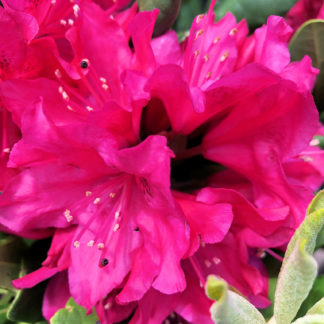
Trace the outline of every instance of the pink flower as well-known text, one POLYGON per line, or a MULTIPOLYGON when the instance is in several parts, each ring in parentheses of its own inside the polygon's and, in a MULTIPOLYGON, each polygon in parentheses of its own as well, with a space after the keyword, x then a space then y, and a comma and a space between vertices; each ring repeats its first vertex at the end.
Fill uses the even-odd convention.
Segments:
MULTIPOLYGON (((306 148, 317 128, 317 111, 310 93, 300 92, 295 85, 274 75, 269 74, 265 82, 273 81, 272 86, 267 86, 257 91, 250 97, 241 98, 232 108, 231 112, 212 128, 210 130, 203 140, 204 156, 209 159, 216 161, 245 176, 257 187, 260 194, 270 194, 276 196, 291 207, 295 226, 299 224, 303 218, 305 209, 312 196, 311 192, 306 193, 293 183, 289 183, 283 171, 282 164, 299 153, 306 148)), ((263 87, 259 76, 259 87, 263 87)), ((243 69, 236 73, 243 73, 243 69)), ((245 72, 249 71, 247 66, 245 72)), ((267 75, 269 72, 264 71, 267 75)))
POLYGON ((140 301, 138 301, 136 310, 129 324, 136 324, 143 323, 148 324, 161 323, 169 318, 170 322, 182 323, 198 323, 211 324, 209 309, 211 305, 211 301, 206 297, 196 274, 189 261, 184 261, 182 265, 186 274, 187 289, 181 293, 170 295, 162 294, 152 288, 140 301))
POLYGON ((233 15, 229 14, 215 24, 212 9, 214 2, 212 2, 207 15, 200 15, 194 20, 188 38, 179 46, 175 32, 171 31, 160 37, 152 40, 151 44, 154 54, 156 63, 160 65, 154 72, 144 89, 150 93, 151 97, 160 99, 163 103, 171 126, 174 131, 183 134, 188 134, 205 122, 218 115, 223 114, 239 97, 262 86, 254 77, 254 73, 263 73, 261 65, 294 82, 302 89, 311 89, 314 84, 317 70, 311 67, 310 58, 305 58, 301 63, 290 63, 290 57, 288 47, 288 41, 292 33, 291 29, 285 22, 283 18, 273 16, 269 17, 267 25, 257 29, 252 36, 247 37, 247 26, 244 20, 237 24, 233 15), (260 64, 252 70, 246 69, 238 81, 232 73, 253 62, 260 64), (231 80, 228 84, 230 89, 223 87, 221 80, 224 79, 231 80), (168 82, 171 74, 173 82, 168 82), (242 82, 246 85, 243 92, 242 82), (231 91, 231 97, 227 94, 231 91))
MULTIPOLYGON (((69 266, 69 281, 71 294, 77 302, 89 309, 108 293, 120 285, 128 276, 118 300, 127 302, 138 299, 152 286, 163 293, 174 293, 185 289, 184 275, 179 263, 188 249, 187 236, 182 212, 173 201, 170 190, 169 177, 171 152, 166 146, 166 138, 159 136, 151 136, 139 145, 132 148, 119 150, 107 131, 84 124, 57 127, 44 115, 41 104, 36 104, 25 117, 22 124, 24 145, 19 141, 12 153, 12 164, 24 154, 24 148, 28 149, 29 153, 34 152, 34 159, 25 165, 30 165, 11 181, 1 197, 1 223, 13 231, 44 229, 50 227, 65 228, 73 224, 77 224, 71 244, 64 244, 64 249, 70 250, 71 263, 66 263, 62 270, 69 266), (84 272, 84 259, 88 262, 88 271, 84 272), (143 273, 143 263, 147 269, 143 273), (87 282, 90 275, 91 285, 87 282), (28 126, 34 125, 33 130, 28 126)), ((59 265, 45 262, 46 275, 52 275, 61 269, 59 265)), ((63 252, 55 244, 61 244, 62 240, 54 240, 52 244, 59 255, 63 252)), ((22 283, 19 287, 25 286, 24 279, 20 279, 22 283)))
MULTIPOLYGON (((209 301, 200 286, 208 274, 217 273, 259 307, 267 307, 267 278, 259 252, 272 247, 283 248, 302 219, 313 191, 323 179, 322 152, 309 145, 318 128, 318 114, 310 93, 317 72, 308 57, 299 62, 290 62, 287 43, 292 31, 282 18, 270 17, 268 23, 249 37, 245 21, 237 23, 230 13, 214 24, 213 1, 207 15, 200 15, 194 21, 188 38, 180 45, 173 31, 150 41, 158 11, 136 13, 136 5, 122 12, 116 12, 116 5, 100 2, 106 11, 91 1, 84 0, 75 6, 64 2, 62 12, 58 4, 41 3, 40 7, 26 8, 24 2, 7 1, 7 11, 30 16, 38 25, 37 36, 21 43, 29 49, 39 39, 55 46, 43 47, 51 58, 48 69, 43 70, 43 62, 29 75, 20 64, 0 82, 0 93, 5 112, 11 115, 22 136, 11 141, 7 166, 16 172, 5 184, 0 200, 0 228, 29 237, 44 237, 54 233, 48 256, 39 270, 13 282, 16 288, 30 287, 47 278, 52 278, 45 295, 43 311, 48 320, 70 295, 88 310, 95 306, 103 324, 119 321, 134 313, 131 323, 158 323, 169 317, 172 311, 188 322, 209 323, 209 301), (59 299, 53 296, 56 283, 62 287, 59 299), (295 172, 302 166, 302 173, 295 172)), ((2 132, 3 139, 10 133, 2 132)))
POLYGON ((301 25, 305 22, 310 19, 316 19, 314 18, 323 19, 324 17, 324 4, 323 0, 299 0, 290 10, 287 14, 286 20, 291 27, 296 31, 300 25, 301 25))
MULTIPOLYGON (((31 54, 32 49, 30 49, 28 45, 38 32, 38 26, 36 20, 29 14, 17 12, 13 10, 0 10, 0 25, 2 30, 7 30, 7 32, 1 34, 0 39, 0 80, 17 77, 24 74, 27 67, 25 62, 31 54)), ((36 45, 32 48, 35 50, 36 45)))

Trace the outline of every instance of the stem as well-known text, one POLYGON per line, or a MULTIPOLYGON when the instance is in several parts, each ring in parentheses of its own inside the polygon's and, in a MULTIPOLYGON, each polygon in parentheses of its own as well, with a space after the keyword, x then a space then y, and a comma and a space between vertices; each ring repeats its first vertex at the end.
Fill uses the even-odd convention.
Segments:
POLYGON ((265 251, 272 256, 281 262, 283 262, 283 258, 279 255, 271 250, 267 248, 265 248, 264 251, 265 251))
POLYGON ((189 257, 189 259, 191 263, 191 264, 195 271, 202 285, 205 287, 206 283, 206 281, 204 277, 200 268, 200 266, 198 262, 194 256, 190 256, 192 257, 189 257))
POLYGON ((175 161, 182 160, 196 156, 201 155, 202 155, 202 146, 200 145, 186 150, 180 153, 176 154, 175 161))

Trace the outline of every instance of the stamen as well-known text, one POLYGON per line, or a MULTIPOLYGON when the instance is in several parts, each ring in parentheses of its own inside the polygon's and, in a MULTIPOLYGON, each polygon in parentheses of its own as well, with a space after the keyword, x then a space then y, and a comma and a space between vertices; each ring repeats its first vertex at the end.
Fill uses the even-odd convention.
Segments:
POLYGON ((214 44, 217 44, 220 40, 221 39, 218 35, 218 37, 216 37, 213 41, 214 44))
POLYGON ((87 246, 92 247, 94 246, 94 240, 90 240, 87 244, 87 246))
POLYGON ((66 94, 68 93, 64 91, 63 90, 62 95, 63 100, 68 101, 70 100, 70 98, 68 94, 66 94))
POLYGON ((205 261, 204 261, 207 268, 210 268, 212 264, 207 258, 205 261))
POLYGON ((102 87, 106 92, 109 88, 110 87, 106 84, 102 84, 102 87))
POLYGON ((75 110, 69 105, 68 105, 66 106, 68 110, 73 111, 75 110))
POLYGON ((101 200, 100 197, 98 197, 96 198, 95 199, 93 203, 96 204, 94 205, 99 204, 100 200, 101 200))
POLYGON ((196 50, 194 53, 195 57, 196 57, 200 54, 199 50, 196 50))
POLYGON ((75 17, 79 17, 79 14, 80 8, 78 4, 76 4, 73 6, 73 10, 75 17))
POLYGON ((120 226, 118 223, 116 224, 115 225, 113 229, 114 232, 118 231, 118 230, 120 226))
POLYGON ((62 26, 66 26, 67 25, 67 21, 65 19, 61 19, 60 22, 60 23, 62 26))
POLYGON ((55 75, 58 79, 62 78, 62 74, 60 70, 58 69, 56 69, 54 73, 55 75))
POLYGON ((86 106, 86 109, 90 112, 92 112, 94 110, 93 107, 89 106, 86 106))
POLYGON ((203 14, 201 14, 197 16, 196 19, 196 23, 199 24, 203 19, 205 15, 203 14))
POLYGON ((204 30, 202 29, 198 31, 195 35, 194 41, 195 40, 196 41, 204 32, 204 30))
POLYGON ((106 83, 107 81, 104 77, 100 77, 100 81, 103 83, 106 83))
POLYGON ((238 31, 238 29, 237 28, 233 28, 229 33, 230 36, 234 36, 238 31))
POLYGON ((104 305, 104 309, 107 310, 111 308, 112 304, 109 302, 104 305))
POLYGON ((256 252, 256 256, 260 258, 264 258, 266 256, 266 252, 262 249, 258 249, 257 254, 256 252))
POLYGON ((221 261, 219 258, 215 257, 212 258, 214 259, 212 259, 215 265, 218 265, 221 261))
POLYGON ((204 56, 204 61, 207 62, 208 62, 209 58, 209 55, 207 54, 205 55, 204 56))
POLYGON ((112 192, 109 194, 110 199, 111 198, 114 198, 116 194, 112 192))
POLYGON ((10 153, 10 148, 4 148, 3 151, 5 153, 10 153))
POLYGON ((104 245, 105 247, 104 243, 98 243, 97 248, 98 246, 99 251, 100 250, 104 249, 104 245))
POLYGON ((74 241, 73 245, 75 248, 79 248, 80 246, 80 242, 78 241, 74 241))
POLYGON ((85 197, 88 197, 93 193, 90 191, 86 191, 85 195, 87 196, 85 197))
POLYGON ((69 96, 62 86, 59 86, 58 91, 62 96, 63 100, 68 101, 70 100, 70 97, 69 96))
POLYGON ((227 51, 221 56, 220 61, 223 62, 227 59, 229 55, 229 51, 227 51))
POLYGON ((206 74, 206 78, 207 80, 211 77, 212 73, 213 72, 209 72, 206 74))
POLYGON ((64 212, 64 215, 67 221, 67 222, 71 222, 73 220, 73 216, 71 214, 70 210, 66 209, 64 212))
POLYGON ((115 219, 117 220, 120 216, 120 211, 116 211, 115 214, 115 219))
POLYGON ((72 19, 68 19, 68 23, 71 27, 72 26, 74 25, 74 21, 72 19))

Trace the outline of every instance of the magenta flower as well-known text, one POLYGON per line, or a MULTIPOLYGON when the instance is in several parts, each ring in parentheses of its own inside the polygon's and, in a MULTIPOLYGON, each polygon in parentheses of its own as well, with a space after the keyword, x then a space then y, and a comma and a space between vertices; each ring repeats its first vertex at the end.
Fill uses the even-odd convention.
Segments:
POLYGON ((249 37, 246 21, 237 23, 233 15, 227 14, 220 22, 214 23, 213 0, 207 14, 196 17, 186 40, 180 44, 173 30, 151 41, 157 11, 136 13, 136 5, 119 12, 129 1, 83 1, 74 4, 64 1, 40 2, 39 6, 27 6, 27 2, 6 1, 2 26, 12 26, 10 38, 15 39, 9 51, 5 44, 1 45, 13 61, 1 72, 0 93, 2 105, 2 148, 9 148, 3 158, 3 192, 0 198, 0 223, 3 230, 32 238, 53 236, 51 247, 41 268, 12 283, 17 288, 31 287, 51 277, 44 299, 43 313, 48 320, 71 296, 89 311, 94 306, 103 324, 119 322, 133 313, 131 323, 151 324, 179 318, 191 323, 210 323, 209 308, 211 303, 201 287, 209 274, 219 275, 258 307, 269 305, 267 275, 260 256, 273 247, 282 249, 303 218, 314 191, 324 180, 323 153, 311 139, 318 133, 318 114, 310 93, 317 73, 307 56, 300 62, 291 62, 287 46, 292 31, 282 18, 271 16, 266 24, 249 37), (37 55, 35 48, 43 48, 44 60, 37 55), (38 63, 28 70, 29 62, 38 63))
POLYGON ((314 18, 323 19, 324 17, 324 4, 323 0, 299 0, 290 10, 287 14, 286 20, 291 27, 295 30, 306 21, 310 19, 316 19, 314 18))
MULTIPOLYGON (((73 224, 78 224, 71 244, 64 244, 70 252, 71 262, 65 264, 69 269, 69 281, 71 294, 79 303, 89 309, 113 289, 119 286, 129 274, 119 299, 125 302, 140 298, 152 284, 155 289, 165 293, 174 293, 185 289, 184 276, 179 263, 187 250, 188 243, 183 214, 173 201, 170 190, 169 177, 171 151, 167 148, 165 138, 160 136, 151 136, 140 145, 130 148, 119 150, 107 131, 84 124, 57 127, 42 113, 42 104, 38 104, 23 118, 26 125, 22 125, 24 143, 18 142, 11 155, 13 164, 16 158, 20 161, 20 154, 25 154, 23 147, 29 147, 29 157, 32 152, 39 153, 26 169, 12 180, 1 197, 1 223, 13 231, 19 231, 52 227, 64 228, 73 224), (28 125, 39 125, 36 140, 34 131, 28 125), (87 272, 82 271, 85 258, 89 266, 87 272), (44 159, 44 155, 52 159, 37 162, 36 157, 44 159), (146 265, 147 272, 143 272, 142 265, 146 265), (91 272, 91 285, 87 282, 91 272), (31 210, 35 211, 30 219, 31 210), (175 248, 169 249, 172 244, 175 248)), ((55 264, 45 262, 45 266, 55 273, 63 268, 55 264)), ((15 286, 24 287, 24 278, 21 283, 15 286)))

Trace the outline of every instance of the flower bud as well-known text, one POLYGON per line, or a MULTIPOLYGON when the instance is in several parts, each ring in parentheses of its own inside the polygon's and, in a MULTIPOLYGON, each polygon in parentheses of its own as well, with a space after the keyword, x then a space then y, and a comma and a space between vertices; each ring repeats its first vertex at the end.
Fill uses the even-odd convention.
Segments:
POLYGON ((176 19, 179 12, 180 7, 181 3, 181 0, 137 0, 139 7, 139 11, 150 11, 156 8, 160 10, 154 29, 153 34, 154 38, 155 37, 159 36, 166 32, 172 25, 176 19))

